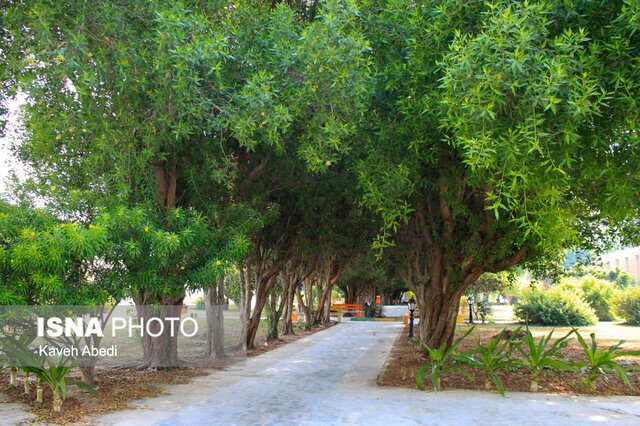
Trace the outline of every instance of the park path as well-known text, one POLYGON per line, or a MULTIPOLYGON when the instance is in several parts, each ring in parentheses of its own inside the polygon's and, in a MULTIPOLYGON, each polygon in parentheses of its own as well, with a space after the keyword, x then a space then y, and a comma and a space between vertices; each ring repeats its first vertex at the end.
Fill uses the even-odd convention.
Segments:
POLYGON ((511 393, 505 398, 493 393, 470 391, 423 392, 409 389, 379 387, 375 385, 376 376, 382 368, 394 340, 402 329, 398 323, 347 322, 289 344, 187 384, 170 387, 174 394, 144 401, 133 411, 111 413, 97 419, 99 424, 145 425, 246 424, 364 424, 387 425, 424 424, 526 424, 530 425, 567 423, 574 424, 640 424, 640 398, 628 397, 611 398, 521 393, 511 393))

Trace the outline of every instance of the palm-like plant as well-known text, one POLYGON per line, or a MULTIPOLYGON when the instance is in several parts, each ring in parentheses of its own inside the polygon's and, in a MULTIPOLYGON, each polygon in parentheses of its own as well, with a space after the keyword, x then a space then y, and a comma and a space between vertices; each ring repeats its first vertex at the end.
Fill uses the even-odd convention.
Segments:
POLYGON ((31 373, 35 375, 38 381, 38 393, 37 391, 38 402, 42 402, 42 393, 41 384, 45 383, 52 389, 53 397, 53 409, 56 413, 61 411, 62 403, 67 395, 67 389, 71 384, 94 393, 98 392, 87 384, 69 377, 68 376, 73 367, 71 364, 71 357, 62 357, 58 363, 54 364, 51 360, 40 357, 33 353, 28 347, 18 340, 7 338, 2 341, 4 349, 10 358, 16 360, 19 364, 21 369, 27 373, 31 373))
MULTIPOLYGON (((20 360, 16 355, 14 357, 15 351, 7 350, 3 344, 4 356, 3 355, 4 361, 9 365, 3 368, 9 368, 10 374, 10 386, 14 388, 17 384, 17 373, 20 365, 20 360)), ((26 333, 20 335, 17 339, 13 337, 8 337, 2 340, 7 341, 7 345, 13 342, 20 347, 27 348, 35 338, 34 336, 26 333)), ((23 370, 25 374, 25 393, 28 393, 29 384, 28 383, 28 373, 23 370)))
POLYGON ((24 392, 25 394, 29 394, 30 392, 30 384, 29 379, 30 375, 29 371, 22 369, 24 376, 24 392))
POLYGON ((577 337, 579 342, 582 347, 587 358, 587 363, 578 363, 581 367, 582 373, 587 376, 582 379, 588 392, 595 391, 597 378, 602 375, 606 382, 609 382, 607 373, 614 371, 630 388, 632 385, 625 370, 614 360, 617 358, 628 356, 636 356, 640 355, 640 351, 623 351, 622 346, 626 340, 622 340, 617 344, 605 349, 598 349, 597 343, 595 337, 595 333, 590 333, 591 343, 589 347, 579 332, 575 331, 577 337))
POLYGON ((46 384, 52 389, 53 395, 53 410, 60 413, 63 400, 66 399, 68 386, 73 385, 97 394, 96 390, 84 382, 68 377, 73 367, 67 364, 69 359, 63 357, 57 365, 51 363, 47 361, 48 367, 25 367, 31 372, 38 377, 40 381, 46 384))
POLYGON ((515 359, 516 364, 525 368, 529 371, 531 379, 530 390, 535 393, 538 389, 538 377, 541 371, 546 368, 556 370, 570 370, 575 368, 575 364, 565 359, 562 359, 561 350, 567 347, 570 336, 574 333, 575 328, 562 338, 558 339, 549 347, 548 346, 554 332, 553 329, 548 335, 541 338, 537 344, 530 330, 529 329, 523 338, 522 344, 514 345, 515 349, 523 355, 524 359, 515 359))
POLYGON ((437 349, 430 348, 425 342, 420 339, 419 340, 422 346, 427 349, 430 359, 430 363, 424 365, 418 370, 416 378, 416 383, 419 389, 424 389, 424 377, 429 369, 431 369, 431 374, 434 391, 440 390, 440 376, 442 372, 451 369, 455 349, 460 343, 464 339, 472 332, 475 327, 471 327, 464 335, 455 341, 451 347, 447 348, 445 342, 437 349))
POLYGON ((500 379, 497 374, 498 371, 513 364, 514 359, 511 355, 514 349, 512 342, 522 327, 518 327, 513 332, 509 338, 502 342, 502 338, 506 330, 503 330, 489 342, 486 346, 482 344, 480 338, 478 341, 478 348, 467 351, 453 356, 456 359, 483 370, 485 374, 485 387, 488 391, 491 387, 491 382, 493 382, 500 394, 504 396, 504 387, 500 379), (478 358, 474 358, 477 353, 478 358))

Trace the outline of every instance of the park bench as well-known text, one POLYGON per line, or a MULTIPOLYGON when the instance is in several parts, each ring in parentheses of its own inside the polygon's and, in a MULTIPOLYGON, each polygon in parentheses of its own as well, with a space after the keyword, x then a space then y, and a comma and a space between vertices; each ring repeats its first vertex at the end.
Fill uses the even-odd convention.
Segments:
POLYGON ((342 322, 342 316, 347 313, 355 313, 358 317, 362 317, 364 315, 363 306, 362 304, 335 304, 331 306, 331 314, 338 316, 338 322, 342 322))

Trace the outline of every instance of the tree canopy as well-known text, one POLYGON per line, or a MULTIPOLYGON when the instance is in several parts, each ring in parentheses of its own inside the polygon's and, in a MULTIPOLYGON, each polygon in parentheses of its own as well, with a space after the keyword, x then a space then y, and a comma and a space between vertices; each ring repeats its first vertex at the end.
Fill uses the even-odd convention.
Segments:
POLYGON ((248 309, 245 345, 251 346, 264 304, 290 306, 295 298, 312 310, 312 284, 318 304, 317 321, 328 321, 331 290, 338 283, 350 294, 361 294, 360 285, 379 288, 404 282, 414 291, 421 309, 420 336, 433 348, 452 339, 460 297, 483 273, 497 273, 518 264, 534 270, 557 269, 565 249, 595 249, 638 239, 639 140, 640 48, 637 1, 552 0, 526 1, 437 0, 423 3, 401 0, 327 1, 323 2, 197 1, 167 2, 134 0, 91 4, 73 0, 57 2, 22 0, 3 9, 1 91, 3 101, 20 92, 28 99, 23 109, 23 136, 15 152, 32 169, 31 179, 19 188, 26 194, 43 199, 60 221, 72 217, 85 226, 106 215, 115 221, 120 211, 129 219, 112 251, 126 260, 127 285, 146 281, 138 296, 152 289, 165 304, 181 303, 186 288, 214 288, 218 274, 241 273, 241 294, 248 309))

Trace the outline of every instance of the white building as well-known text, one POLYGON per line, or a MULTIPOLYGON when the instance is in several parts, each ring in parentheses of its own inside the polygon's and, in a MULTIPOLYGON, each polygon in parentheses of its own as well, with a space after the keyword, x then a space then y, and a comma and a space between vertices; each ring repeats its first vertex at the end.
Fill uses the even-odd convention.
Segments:
POLYGON ((599 262, 602 267, 607 270, 612 270, 619 269, 624 272, 627 272, 635 278, 640 278, 640 247, 630 247, 606 253, 600 256, 599 262))

